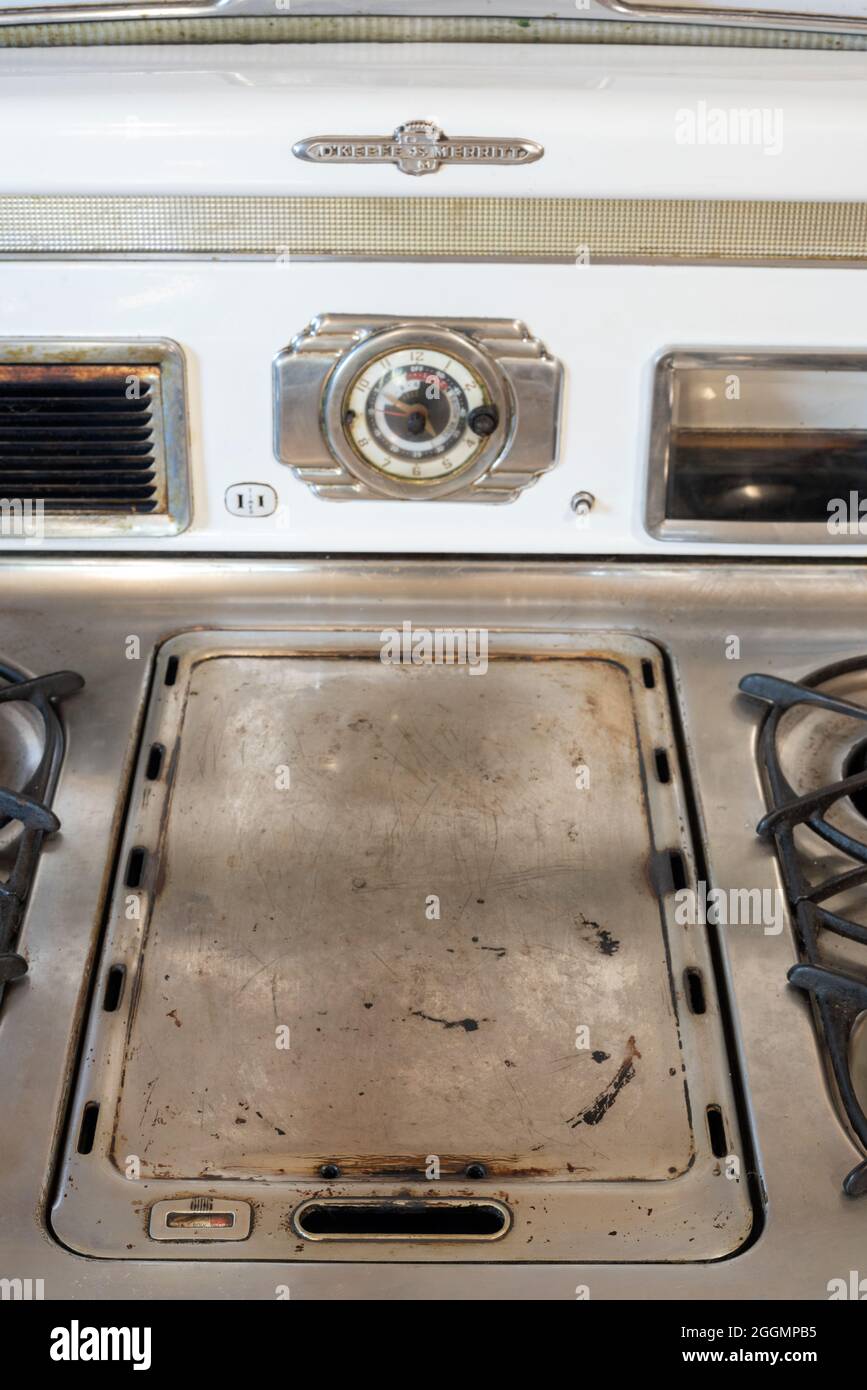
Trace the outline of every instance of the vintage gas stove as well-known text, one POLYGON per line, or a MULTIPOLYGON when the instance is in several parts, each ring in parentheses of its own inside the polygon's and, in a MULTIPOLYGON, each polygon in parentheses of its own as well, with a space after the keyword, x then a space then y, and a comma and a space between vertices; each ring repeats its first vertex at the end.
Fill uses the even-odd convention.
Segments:
POLYGON ((676 23, 627 4, 529 18, 507 0, 485 19, 458 2, 425 19, 399 5, 298 5, 278 17, 236 0, 209 17, 119 19, 119 44, 70 13, 56 48, 0 7, 0 84, 21 137, 0 169, 0 610, 0 1279, 54 1298, 826 1299, 863 1267, 867 1226, 867 488, 865 111, 867 36, 860 21, 829 35, 768 5, 767 25, 676 23))

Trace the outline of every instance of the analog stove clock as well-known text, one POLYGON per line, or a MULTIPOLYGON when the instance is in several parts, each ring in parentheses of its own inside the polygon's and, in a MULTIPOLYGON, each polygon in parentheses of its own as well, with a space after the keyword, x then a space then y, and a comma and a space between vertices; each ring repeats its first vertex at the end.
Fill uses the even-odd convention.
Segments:
POLYGON ((480 501, 510 501, 556 462, 561 368, 519 322, 503 320, 395 320, 336 315, 319 317, 275 362, 276 454, 321 497, 335 500, 362 499, 480 501))

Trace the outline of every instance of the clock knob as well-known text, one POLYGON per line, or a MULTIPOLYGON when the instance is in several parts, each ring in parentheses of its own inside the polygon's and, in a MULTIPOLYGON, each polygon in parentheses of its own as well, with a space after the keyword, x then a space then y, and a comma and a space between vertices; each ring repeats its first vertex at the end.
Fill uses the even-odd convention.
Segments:
POLYGON ((482 437, 487 437, 493 434, 499 424, 499 415, 496 407, 490 404, 486 404, 473 409, 468 416, 468 425, 473 432, 482 437))

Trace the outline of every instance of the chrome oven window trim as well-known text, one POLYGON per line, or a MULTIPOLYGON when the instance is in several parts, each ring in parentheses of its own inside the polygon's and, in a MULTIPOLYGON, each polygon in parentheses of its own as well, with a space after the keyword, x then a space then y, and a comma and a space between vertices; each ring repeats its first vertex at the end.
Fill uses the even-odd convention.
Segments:
POLYGON ((758 367, 767 369, 856 371, 867 373, 867 355, 835 349, 807 350, 768 348, 744 350, 726 349, 675 349, 665 348, 654 359, 651 415, 648 452, 645 527, 656 540, 713 543, 847 546, 863 544, 864 536, 832 533, 822 522, 739 522, 708 520, 684 520, 667 517, 666 510, 669 477, 674 373, 676 369, 707 368, 735 371, 758 367))
POLYGON ((0 339, 0 365, 83 365, 148 366, 158 369, 157 399, 159 408, 160 429, 154 431, 153 452, 164 495, 164 505, 159 512, 132 514, 86 512, 46 514, 44 521, 45 539, 92 536, 157 537, 178 535, 189 526, 192 518, 189 473, 189 449, 185 360, 182 348, 172 339, 60 338, 0 339))

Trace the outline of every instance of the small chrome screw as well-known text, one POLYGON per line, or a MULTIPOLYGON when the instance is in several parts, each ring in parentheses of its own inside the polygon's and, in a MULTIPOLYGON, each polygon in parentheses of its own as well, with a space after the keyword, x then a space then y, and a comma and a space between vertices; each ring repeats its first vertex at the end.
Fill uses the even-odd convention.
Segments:
POLYGON ((595 499, 594 495, 586 491, 580 491, 573 495, 570 504, 571 508, 576 515, 581 516, 587 515, 591 510, 595 503, 595 499))

